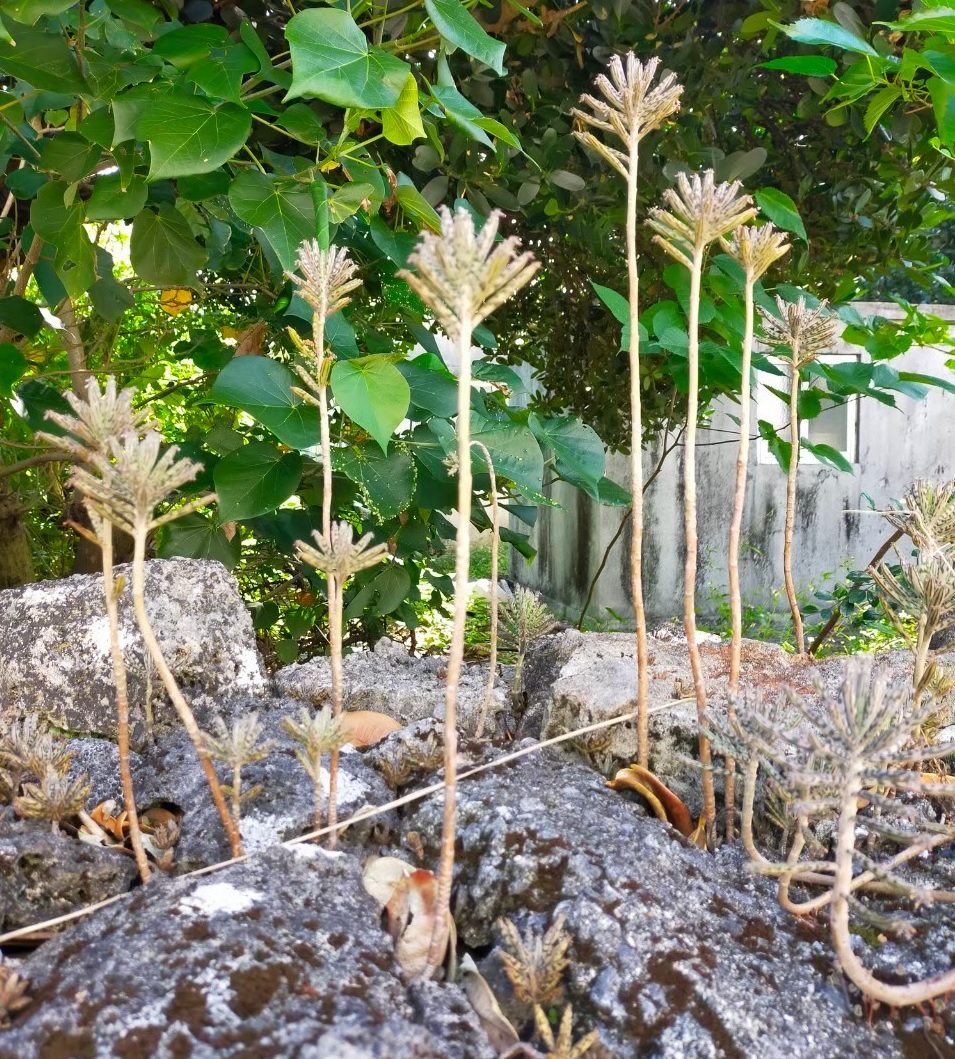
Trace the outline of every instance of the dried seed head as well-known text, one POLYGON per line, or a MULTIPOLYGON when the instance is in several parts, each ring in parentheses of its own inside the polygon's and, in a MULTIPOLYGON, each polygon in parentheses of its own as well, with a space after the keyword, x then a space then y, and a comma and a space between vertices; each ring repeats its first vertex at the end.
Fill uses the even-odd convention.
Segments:
POLYGON ((614 135, 625 145, 626 153, 606 144, 590 131, 575 131, 576 138, 597 152, 627 179, 630 173, 631 152, 645 135, 662 125, 665 120, 679 109, 683 88, 672 73, 665 75, 655 87, 651 86, 660 62, 659 58, 652 58, 643 65, 631 51, 624 59, 615 55, 609 62, 609 78, 601 73, 595 80, 595 86, 604 99, 585 94, 579 101, 592 111, 574 109, 570 112, 582 124, 614 135))
POLYGON ((502 601, 500 607, 500 638, 504 645, 522 652, 534 641, 550 633, 555 628, 555 619, 546 606, 533 591, 522 586, 518 586, 511 597, 502 601))
POLYGON ((263 728, 258 720, 257 713, 252 712, 236 719, 230 729, 220 718, 216 717, 214 722, 216 729, 216 734, 202 733, 204 744, 213 758, 234 768, 257 762, 267 757, 275 744, 271 741, 262 741, 263 728))
POLYGON ((654 239, 666 252, 690 269, 694 253, 700 253, 711 243, 754 218, 757 212, 750 197, 742 192, 740 181, 716 183, 713 171, 709 170, 702 175, 687 176, 682 173, 677 176, 677 189, 666 189, 663 197, 670 209, 655 208, 650 211, 647 223, 657 234, 654 239))
POLYGON ((64 394, 76 415, 47 411, 46 417, 73 436, 65 437, 41 432, 37 436, 47 443, 68 451, 78 460, 88 461, 92 453, 109 453, 109 440, 127 433, 138 433, 149 428, 148 415, 142 411, 135 411, 131 405, 136 392, 132 387, 117 392, 115 378, 110 376, 101 392, 95 378, 88 378, 85 399, 71 392, 64 394))
POLYGON ((314 547, 303 541, 295 541, 295 547, 298 558, 326 574, 343 582, 355 573, 376 564, 387 556, 387 547, 385 543, 370 545, 373 536, 370 532, 354 542, 354 530, 348 522, 333 522, 328 539, 317 531, 313 531, 314 547))
POLYGON ((906 533, 920 550, 955 544, 955 480, 938 483, 920 478, 912 484, 902 497, 899 506, 881 512, 890 524, 906 533))
POLYGON ((10 1017, 28 1006, 31 1000, 28 994, 29 982, 10 967, 0 962, 0 1029, 7 1028, 10 1023, 10 1017))
POLYGON ((746 225, 742 225, 733 232, 729 239, 721 237, 720 242, 724 250, 742 266, 749 282, 753 282, 762 276, 774 262, 784 256, 791 248, 785 233, 779 231, 771 222, 757 228, 746 225))
POLYGON ((559 914, 545 933, 541 934, 530 927, 523 937, 509 919, 500 919, 497 924, 506 949, 500 953, 505 971, 513 986, 518 999, 525 1003, 549 1006, 560 1000, 561 990, 560 979, 568 964, 567 951, 571 943, 571 935, 564 928, 565 918, 559 914))
POLYGON ((772 344, 785 346, 790 349, 799 369, 812 362, 821 354, 830 349, 835 340, 839 320, 828 312, 828 301, 823 301, 814 309, 809 309, 804 298, 800 297, 797 303, 787 302, 777 295, 776 302, 778 316, 760 308, 766 338, 772 344))
POLYGON ((453 215, 446 207, 440 207, 441 233, 424 232, 408 262, 417 269, 414 273, 403 270, 398 273, 432 310, 449 337, 456 340, 463 325, 476 326, 531 279, 540 265, 529 252, 518 253, 519 241, 512 236, 495 245, 501 214, 495 210, 486 220, 479 234, 475 232, 474 220, 470 212, 461 206, 453 215))
POLYGON ((23 785, 23 793, 14 800, 15 812, 22 817, 44 818, 52 821, 56 824, 68 817, 76 814, 83 808, 91 788, 86 776, 81 776, 72 781, 65 775, 61 774, 49 765, 38 783, 27 783, 23 785))
POLYGON ((347 250, 333 246, 323 251, 315 240, 301 243, 295 263, 303 276, 288 273, 289 277, 297 286, 301 295, 315 312, 326 318, 343 308, 352 300, 347 295, 362 284, 361 279, 356 277, 357 266, 349 257, 347 250))
POLYGON ((535 1005, 534 1010, 535 1026, 543 1044, 548 1049, 544 1059, 579 1059, 599 1040, 599 1033, 593 1030, 574 1044, 573 1039, 573 1013, 572 1006, 568 1004, 564 1010, 556 1038, 547 1017, 541 1005, 535 1005))
POLYGON ((281 723, 284 730, 297 742, 301 744, 302 749, 296 751, 296 756, 309 776, 316 782, 320 772, 322 755, 339 749, 348 741, 340 717, 334 717, 330 708, 326 706, 313 714, 303 707, 297 721, 290 717, 283 718, 281 723))
POLYGON ((893 613, 901 612, 923 618, 933 634, 955 626, 955 546, 933 548, 921 554, 916 562, 902 565, 902 576, 898 578, 884 562, 871 572, 881 597, 893 613))

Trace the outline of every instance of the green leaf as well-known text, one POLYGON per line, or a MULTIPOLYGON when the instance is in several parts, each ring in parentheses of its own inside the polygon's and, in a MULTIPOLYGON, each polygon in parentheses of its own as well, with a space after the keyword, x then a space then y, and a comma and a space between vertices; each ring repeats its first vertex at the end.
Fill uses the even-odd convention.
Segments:
POLYGON ((803 438, 800 443, 800 447, 813 455, 821 462, 848 473, 853 473, 853 467, 843 454, 830 445, 822 444, 812 444, 803 438))
POLYGON ((927 84, 934 110, 939 138, 944 145, 951 146, 955 140, 955 87, 939 77, 931 77, 927 84))
POLYGON ((162 287, 195 287, 197 283, 197 272, 209 259, 206 250, 197 243, 185 218, 171 204, 163 203, 157 212, 147 209, 137 215, 133 222, 130 240, 130 261, 138 276, 146 281, 162 287))
POLYGON ((875 127, 886 112, 902 95, 902 89, 897 85, 891 85, 883 88, 873 95, 867 106, 863 120, 867 135, 871 135, 875 127))
POLYGON ((378 520, 384 522, 399 515, 410 506, 415 492, 416 474, 413 459, 404 447, 396 446, 386 455, 374 443, 366 442, 349 448, 336 450, 333 456, 335 468, 361 487, 364 497, 378 520))
POLYGON ((498 476, 513 481, 520 491, 530 499, 540 498, 543 479, 544 460, 538 441, 528 427, 510 420, 489 420, 472 409, 471 420, 472 440, 482 442, 490 453, 498 476))
POLYGON ((442 37, 454 45, 461 48, 465 53, 490 67, 499 75, 504 73, 503 58, 505 51, 505 45, 491 37, 459 0, 425 0, 425 7, 432 21, 442 37))
POLYGON ((411 589, 411 578, 406 568, 399 563, 389 561, 381 571, 372 571, 371 579, 361 589, 350 602, 345 612, 346 619, 358 617, 370 609, 375 615, 385 616, 394 612, 406 600, 411 589))
POLYGON ((177 91, 169 94, 150 105, 141 116, 136 127, 138 135, 149 142, 150 150, 150 167, 148 179, 152 181, 179 176, 211 172, 232 158, 246 142, 251 131, 252 118, 248 111, 231 103, 215 106, 198 97, 177 91))
POLYGON ((185 69, 209 55, 213 48, 225 46, 228 42, 228 30, 223 26, 206 23, 198 23, 174 29, 160 37, 152 47, 153 54, 161 56, 179 69, 185 69))
POLYGON ((32 302, 20 296, 0 297, 0 324, 11 329, 15 332, 31 339, 43 326, 43 318, 37 306, 32 302))
POLYGON ((610 310, 618 322, 625 325, 629 324, 629 302, 627 298, 612 289, 591 281, 591 285, 601 300, 610 310))
POLYGON ((5 12, 10 18, 22 23, 32 26, 42 17, 48 15, 59 15, 74 5, 70 0, 6 0, 5 12))
POLYGON ((110 322, 115 322, 128 310, 135 307, 135 298, 125 285, 116 280, 113 276, 109 275, 99 279, 90 286, 88 293, 92 304, 96 312, 104 319, 110 322))
POLYGON ((144 29, 147 33, 151 33, 160 17, 159 12, 146 0, 106 0, 106 5, 113 14, 124 21, 144 29))
POLYGON ((83 95, 88 94, 88 87, 77 66, 75 55, 62 34, 27 28, 9 19, 5 19, 6 26, 16 43, 0 39, 0 68, 6 76, 19 78, 38 90, 83 95))
POLYGON ((346 12, 328 8, 305 10, 293 16, 286 28, 286 37, 291 51, 293 76, 286 100, 301 97, 316 97, 338 106, 376 110, 396 106, 411 70, 408 65, 378 48, 370 48, 363 32, 346 12))
POLYGON ((239 218, 248 224, 261 229, 284 269, 290 271, 294 269, 298 247, 304 241, 315 237, 316 229, 314 202, 309 188, 301 183, 252 170, 247 170, 238 175, 229 189, 229 201, 239 218))
POLYGON ((68 294, 76 298, 85 292, 95 280, 95 250, 84 226, 84 208, 82 202, 74 201, 67 207, 63 197, 70 188, 65 183, 51 181, 40 189, 31 207, 31 224, 38 235, 55 250, 54 266, 56 274, 68 294))
POLYGON ((361 183, 347 183, 339 189, 328 199, 327 206, 330 218, 335 224, 339 224, 362 208, 363 203, 374 196, 375 189, 373 185, 363 182, 361 183))
POLYGON ((935 376, 920 373, 904 372, 899 372, 898 376, 901 381, 913 382, 927 386, 940 388, 950 393, 955 393, 955 382, 935 376))
POLYGON ((320 437, 319 409, 304 402, 292 392, 292 387, 298 385, 298 380, 288 368, 267 357, 251 355, 233 359, 219 374, 209 394, 217 402, 246 412, 266 427, 284 444, 297 449, 306 449, 318 444, 320 437))
POLYGON ((260 441, 252 441, 217 462, 213 473, 221 520, 241 520, 274 511, 298 489, 302 471, 302 459, 298 452, 282 452, 274 446, 260 441))
POLYGON ((198 61, 188 71, 187 79, 197 85, 205 94, 213 99, 241 103, 240 92, 243 75, 258 70, 259 63, 249 48, 243 45, 230 45, 224 49, 216 49, 209 56, 198 61))
POLYGON ((8 397, 12 396, 13 387, 29 368, 29 363, 19 349, 12 343, 0 343, 0 396, 8 397))
POLYGON ((375 438, 383 451, 387 451, 388 442, 394 431, 407 414, 411 395, 408 383, 393 363, 385 357, 371 356, 336 362, 331 372, 331 386, 335 399, 346 415, 375 438))
POLYGON ((192 513, 164 526, 161 531, 161 538, 157 551, 158 557, 166 559, 176 557, 217 560, 230 570, 238 563, 241 552, 241 537, 236 533, 230 541, 219 527, 207 517, 198 513, 192 513))
POLYGON ((827 45, 849 51, 874 56, 878 54, 868 42, 836 23, 816 18, 802 18, 791 26, 777 26, 790 38, 800 43, 822 45, 827 45))
POLYGON ((395 105, 382 111, 382 129, 386 139, 397 145, 409 145, 416 139, 425 137, 419 106, 417 85, 413 74, 409 74, 405 85, 395 105))
POLYGON ((933 3, 922 10, 913 12, 903 19, 893 22, 881 22, 877 23, 895 31, 910 32, 917 31, 921 32, 936 33, 946 36, 955 37, 955 7, 949 6, 943 6, 933 3))
POLYGON ((39 379, 30 378, 16 388, 15 394, 23 406, 23 412, 29 426, 35 431, 43 430, 49 433, 62 435, 65 431, 46 418, 46 412, 50 410, 72 415, 72 410, 60 390, 39 379))
POLYGON ((807 76, 820 77, 828 77, 834 74, 837 65, 835 60, 825 56, 817 55, 803 55, 799 56, 789 56, 775 59, 759 64, 761 68, 778 70, 807 76))
POLYGON ((532 412, 528 419, 528 425, 539 442, 551 449, 558 462, 557 471, 563 474, 565 469, 579 479, 587 483, 595 491, 604 474, 605 458, 604 446, 595 431, 575 417, 557 416, 543 418, 532 412))
POLYGON ((122 178, 119 172, 97 177, 93 184, 93 189, 86 207, 86 217, 88 221, 98 221, 121 220, 136 216, 145 208, 148 191, 144 177, 135 175, 124 188, 122 178))
POLYGON ((802 220, 794 202, 786 193, 774 188, 764 188, 754 192, 754 198, 761 211, 774 223, 781 229, 794 233, 808 243, 808 237, 802 220))
POLYGON ((440 230, 440 218, 436 211, 410 182, 407 177, 401 175, 398 179, 398 183, 394 190, 394 194, 403 211, 420 225, 424 225, 436 231, 440 230))
POLYGON ((445 418, 451 418, 457 410, 458 384, 454 375, 448 371, 441 360, 432 354, 422 354, 412 360, 400 362, 395 366, 410 386, 410 401, 413 406, 430 414, 445 418))
POLYGON ((75 133, 66 132, 57 135, 45 141, 38 163, 39 168, 58 174, 68 183, 73 183, 88 175, 95 167, 101 155, 101 148, 75 133))
POLYGON ((452 85, 434 85, 430 88, 432 96, 445 112, 448 121, 471 139, 481 143, 493 149, 493 142, 478 122, 484 115, 452 85))

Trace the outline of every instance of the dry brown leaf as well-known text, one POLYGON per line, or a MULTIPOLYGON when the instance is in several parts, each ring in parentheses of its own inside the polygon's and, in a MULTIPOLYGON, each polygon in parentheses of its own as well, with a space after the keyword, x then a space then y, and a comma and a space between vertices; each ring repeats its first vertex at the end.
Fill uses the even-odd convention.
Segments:
POLYGON ((387 906, 400 882, 416 869, 413 865, 399 858, 390 856, 372 857, 366 862, 362 879, 364 889, 374 898, 382 909, 387 906))
POLYGON ((462 985, 472 1007, 478 1016, 490 1043, 500 1056, 520 1043, 517 1032, 501 1010, 493 991, 479 971, 470 955, 464 955, 461 964, 462 985))
POLYGON ((629 768, 619 770, 613 780, 608 781, 607 786, 617 790, 626 789, 633 790, 645 797, 659 818, 670 823, 686 837, 690 837, 694 831, 692 817, 684 802, 650 771, 636 764, 632 764, 629 768))
POLYGON ((124 842, 129 831, 128 814, 125 810, 117 811, 115 800, 109 799, 99 804, 89 812, 90 817, 104 830, 120 843, 124 842))
POLYGON ((347 742, 359 748, 370 746, 403 727, 400 722, 381 712, 366 710, 344 711, 340 718, 347 742))
MULTIPOLYGON (((432 871, 419 869, 401 879, 386 907, 387 929, 395 941, 397 960, 404 970, 413 975, 425 974, 430 965, 428 957, 437 913, 437 879, 432 871)), ((449 955, 453 974, 456 945, 456 928, 451 914, 447 912, 448 952, 441 956, 449 955)))

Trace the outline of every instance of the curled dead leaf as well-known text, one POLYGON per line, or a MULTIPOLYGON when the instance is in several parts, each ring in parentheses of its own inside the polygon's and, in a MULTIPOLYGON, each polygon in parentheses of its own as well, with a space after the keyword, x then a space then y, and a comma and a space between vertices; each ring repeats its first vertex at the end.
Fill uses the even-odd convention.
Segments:
POLYGON ((341 717, 342 727, 345 733, 346 741, 359 749, 370 746, 403 727, 400 722, 381 712, 366 710, 344 711, 341 717))
POLYGON ((632 790, 644 797, 648 801, 657 817, 671 824, 686 837, 691 837, 695 831, 691 814, 685 803, 650 771, 636 764, 633 764, 627 768, 619 770, 613 779, 607 782, 607 786, 615 790, 632 790))
POLYGON ((518 1035, 513 1026, 503 1013, 491 988, 478 970, 471 956, 466 953, 461 962, 461 983, 467 997, 478 1017, 492 1047, 497 1051, 498 1055, 502 1055, 520 1043, 518 1035))
POLYGON ((399 858, 390 856, 372 857, 366 862, 362 879, 364 889, 377 901, 381 909, 384 909, 391 899, 398 884, 416 869, 413 865, 399 858))

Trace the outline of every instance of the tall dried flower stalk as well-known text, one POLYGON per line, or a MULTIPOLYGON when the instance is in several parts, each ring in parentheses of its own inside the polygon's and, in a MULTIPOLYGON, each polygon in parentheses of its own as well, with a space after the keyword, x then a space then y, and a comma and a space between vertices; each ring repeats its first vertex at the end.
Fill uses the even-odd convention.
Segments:
MULTIPOLYGON (((67 432, 66 438, 43 433, 37 436, 69 452, 78 463, 89 464, 94 452, 108 458, 110 440, 147 427, 147 414, 133 409, 134 390, 130 388, 117 392, 115 378, 110 376, 102 393, 94 378, 88 379, 85 399, 69 391, 65 396, 75 415, 47 411, 47 418, 67 432)), ((121 588, 114 577, 113 531, 111 522, 89 509, 94 539, 101 549, 105 605, 108 621, 111 660, 116 698, 118 759, 122 790, 130 833, 130 841, 141 882, 148 882, 152 874, 143 844, 130 765, 129 706, 127 674, 119 637, 118 604, 121 588)), ((147 698, 146 709, 147 730, 151 730, 151 705, 147 698)))
MULTIPOLYGON (((699 313, 702 274, 706 251, 710 244, 753 219, 756 214, 748 195, 742 194, 739 181, 716 184, 712 170, 698 176, 678 175, 676 189, 666 189, 664 200, 670 209, 653 208, 647 222, 656 234, 653 239, 672 257, 690 270, 690 293, 688 331, 688 361, 689 383, 684 458, 684 514, 686 557, 684 579, 684 620, 695 690, 698 718, 702 727, 707 699, 696 633, 695 590, 698 545, 696 467, 696 437, 699 412, 699 313)), ((701 726, 699 750, 703 771, 704 818, 710 831, 715 823, 715 796, 709 742, 701 726)))
MULTIPOLYGON (((760 228, 742 226, 735 231, 730 239, 720 238, 721 246, 744 270, 744 300, 745 322, 742 350, 739 437, 734 497, 728 540, 728 572, 731 613, 731 647, 728 709, 732 711, 734 698, 738 691, 741 664, 742 610, 739 571, 739 554, 749 455, 751 407, 751 370, 754 335, 754 295, 755 285, 772 264, 786 254, 790 248, 785 235, 768 222, 760 228)), ((735 761, 730 757, 726 763, 725 799, 726 809, 726 841, 732 841, 735 828, 735 761)))
POLYGON ((643 476, 643 438, 638 315, 639 311, 639 276, 636 239, 639 150, 640 141, 679 109, 682 89, 673 74, 664 75, 655 87, 651 87, 660 59, 653 58, 643 65, 631 51, 624 59, 614 55, 609 64, 610 77, 599 75, 594 82, 603 99, 586 94, 580 98, 589 111, 575 109, 571 111, 581 124, 614 137, 624 145, 624 152, 605 143, 595 133, 586 129, 576 131, 575 136, 607 161, 627 182, 626 242, 629 306, 629 338, 628 347, 630 378, 632 528, 630 566, 631 593, 635 614, 637 649, 637 703, 636 708, 637 756, 640 764, 646 768, 649 762, 648 679, 647 629, 643 590, 642 553, 644 533, 643 476))
POLYGON ((482 442, 475 441, 471 444, 483 455, 489 474, 492 518, 491 563, 492 572, 489 587, 490 633, 490 646, 488 662, 488 676, 483 700, 475 730, 475 738, 481 738, 486 724, 492 701, 496 678, 499 623, 499 595, 498 572, 500 541, 500 511, 498 499, 496 474, 490 452, 482 442))
POLYGON ((493 212, 477 234, 471 214, 462 207, 453 214, 445 207, 441 211, 441 233, 424 232, 409 261, 416 271, 399 273, 434 313, 442 328, 457 346, 459 364, 457 418, 458 510, 455 557, 455 603, 452 638, 448 663, 445 709, 445 797, 435 922, 428 958, 429 969, 434 972, 440 964, 447 944, 456 821, 457 695, 462 665, 467 604, 472 486, 470 420, 471 380, 471 350, 473 329, 513 294, 530 281, 539 266, 530 253, 518 253, 518 241, 510 236, 496 245, 501 213, 493 212))
POLYGON ((109 438, 108 454, 92 452, 88 466, 76 466, 70 482, 85 498, 90 511, 133 536, 132 591, 134 611, 145 646, 198 757, 234 856, 241 856, 242 848, 239 832, 224 798, 215 768, 193 713, 165 659, 148 616, 145 604, 145 571, 147 538, 153 530, 214 501, 216 494, 206 494, 157 516, 154 508, 195 477, 201 466, 196 462, 178 458, 178 446, 173 445, 161 454, 162 438, 150 428, 141 437, 138 431, 127 432, 120 438, 109 438))
MULTIPOLYGON (((313 531, 314 546, 303 541, 295 541, 297 557, 326 575, 328 603, 330 652, 332 676, 332 715, 337 724, 343 708, 343 590, 345 581, 356 573, 374 565, 387 556, 387 544, 371 545, 372 534, 368 533, 355 542, 353 528, 349 523, 343 521, 332 524, 329 533, 323 534, 313 531)), ((334 828, 337 823, 337 785, 339 758, 339 747, 330 747, 331 759, 329 778, 329 825, 334 828)), ((337 830, 329 832, 328 846, 334 850, 337 840, 337 830)))
POLYGON ((790 452, 787 476, 787 497, 784 536, 784 580, 792 616, 797 655, 805 654, 804 632, 792 572, 792 550, 795 516, 797 476, 800 448, 798 407, 800 372, 831 346, 836 336, 837 320, 828 314, 827 302, 823 301, 814 309, 809 309, 802 297, 794 304, 777 297, 776 302, 778 316, 762 310, 764 332, 769 342, 776 346, 783 345, 789 349, 789 420, 790 452))

